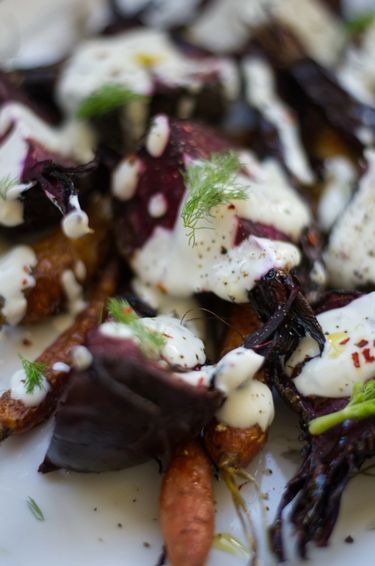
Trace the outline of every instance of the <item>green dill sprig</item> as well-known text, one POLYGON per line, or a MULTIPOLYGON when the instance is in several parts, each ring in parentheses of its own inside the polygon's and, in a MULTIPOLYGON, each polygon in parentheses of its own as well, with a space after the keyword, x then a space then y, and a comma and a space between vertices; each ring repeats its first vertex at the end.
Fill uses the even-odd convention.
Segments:
MULTIPOLYGON (((236 185, 236 175, 240 169, 241 165, 238 157, 236 153, 232 151, 227 152, 212 154, 211 158, 200 163, 194 163, 187 166, 187 170, 184 175, 184 179, 189 195, 181 214, 184 226, 189 230, 188 236, 190 245, 195 245, 195 237, 199 222, 204 219, 212 218, 211 210, 216 206, 229 203, 233 200, 245 200, 247 196, 246 188, 236 185)), ((199 226, 199 228, 209 228, 209 226, 199 226)))
POLYGON ((37 504, 33 498, 29 497, 26 500, 27 505, 30 510, 34 516, 38 521, 45 521, 45 517, 43 513, 38 504, 37 504))
POLYGON ((76 111, 76 117, 80 119, 87 119, 103 115, 115 109, 128 104, 134 101, 141 100, 147 100, 147 96, 136 93, 120 85, 112 83, 109 83, 102 86, 80 102, 76 111))
POLYGON ((5 200, 7 196, 8 191, 14 186, 18 184, 18 183, 17 179, 15 179, 9 176, 7 176, 0 179, 0 197, 5 200))
POLYGON ((44 377, 43 373, 46 369, 46 364, 39 362, 32 362, 28 360, 21 355, 19 355, 23 369, 25 373, 25 390, 27 394, 32 394, 35 388, 44 389, 44 377))
POLYGON ((357 420, 373 416, 375 416, 375 380, 371 380, 364 384, 354 384, 350 400, 344 409, 313 419, 309 424, 309 432, 313 435, 318 435, 343 422, 348 419, 353 419, 357 420))
POLYGON ((113 298, 108 301, 108 313, 118 322, 128 326, 136 339, 138 340, 140 347, 145 354, 149 356, 154 356, 160 354, 160 349, 164 346, 166 341, 163 335, 156 331, 147 328, 142 322, 142 318, 137 315, 128 302, 129 301, 113 298))
POLYGON ((358 36, 364 32, 375 23, 375 11, 368 12, 362 13, 355 17, 345 22, 345 28, 348 35, 352 37, 358 36))

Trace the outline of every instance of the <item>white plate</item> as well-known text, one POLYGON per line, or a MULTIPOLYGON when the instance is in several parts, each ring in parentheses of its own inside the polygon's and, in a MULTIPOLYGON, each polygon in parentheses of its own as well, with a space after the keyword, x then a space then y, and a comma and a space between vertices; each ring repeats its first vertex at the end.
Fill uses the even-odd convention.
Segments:
MULTIPOLYGON (((152 463, 121 472, 96 475, 83 475, 59 472, 43 476, 36 471, 46 451, 53 423, 48 423, 33 432, 18 438, 10 438, 0 446, 0 564, 6 566, 65 566, 69 564, 76 566, 153 566, 160 556, 162 541, 158 524, 158 500, 160 480, 156 465, 152 463), (25 501, 31 496, 39 505, 45 516, 45 522, 38 522, 28 508, 25 501)), ((374 565, 375 494, 373 477, 357 476, 346 491, 340 516, 329 549, 311 549, 309 566, 317 566, 326 563, 332 566, 374 565), (351 546, 343 541, 349 534, 355 539, 351 546)), ((280 404, 267 448, 250 469, 261 485, 261 491, 269 497, 264 503, 269 509, 266 513, 271 522, 286 481, 293 473, 299 460, 295 453, 299 448, 297 424, 293 416, 280 404), (271 476, 263 472, 268 469, 272 470, 271 476)), ((53 22, 70 14, 65 8, 73 6, 72 0, 6 0, 0 4, 0 60, 20 52, 20 37, 34 37, 34 30, 41 26, 40 10, 44 9, 53 22)), ((10 376, 17 365, 17 352, 31 359, 41 352, 57 331, 56 326, 66 324, 63 316, 48 325, 4 334, 0 342, 0 389, 7 389, 10 376), (32 345, 26 346, 21 342, 25 337, 32 340, 32 345)), ((220 482, 215 482, 217 508, 217 532, 227 532, 241 539, 241 531, 227 491, 220 482)), ((259 533, 263 532, 259 499, 253 487, 247 486, 241 491, 249 504, 259 533)), ((213 550, 207 565, 212 566, 239 566, 247 561, 213 550)), ((291 566, 306 564, 293 557, 293 542, 289 534, 287 543, 291 566)), ((267 566, 273 563, 273 558, 266 552, 263 538, 260 564, 267 566)), ((38 41, 34 50, 39 50, 38 41)))

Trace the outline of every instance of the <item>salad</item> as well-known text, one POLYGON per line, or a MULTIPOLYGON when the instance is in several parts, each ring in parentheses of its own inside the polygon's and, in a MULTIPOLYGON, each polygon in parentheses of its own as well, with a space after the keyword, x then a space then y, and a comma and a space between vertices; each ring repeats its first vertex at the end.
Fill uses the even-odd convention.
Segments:
MULTIPOLYGON (((71 7, 68 19, 51 18, 54 49, 48 49, 50 36, 27 34, 21 47, 3 55, 0 77, 0 329, 18 368, 7 377, 0 399, 0 440, 22 436, 49 419, 48 445, 37 467, 42 483, 56 476, 63 482, 70 472, 107 474, 153 462, 161 480, 158 516, 164 542, 159 562, 176 566, 204 566, 214 547, 238 555, 245 564, 286 560, 290 554, 284 536, 291 524, 294 552, 304 560, 313 546, 328 547, 349 481, 369 465, 375 453, 375 262, 374 232, 375 136, 375 11, 356 13, 354 3, 296 0, 250 2, 222 0, 183 3, 115 0, 71 7), (253 524, 253 503, 241 488, 252 482, 260 507, 267 511, 266 498, 248 467, 262 458, 274 420, 288 413, 297 415, 301 446, 298 471, 285 482, 275 514, 253 524), (239 538, 216 528, 214 485, 220 481, 233 503, 241 533, 239 538), (64 325, 45 339, 45 347, 36 357, 26 352, 42 325, 51 329, 62 316, 64 325), (27 329, 21 350, 18 346, 21 329, 27 329)), ((27 505, 37 521, 46 519, 37 501, 29 495, 27 505)))

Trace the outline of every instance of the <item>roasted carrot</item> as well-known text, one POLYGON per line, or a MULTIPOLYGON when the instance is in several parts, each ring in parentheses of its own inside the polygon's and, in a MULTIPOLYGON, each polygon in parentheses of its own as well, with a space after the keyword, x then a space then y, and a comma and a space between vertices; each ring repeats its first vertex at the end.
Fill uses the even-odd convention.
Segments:
POLYGON ((97 325, 102 315, 108 297, 114 294, 117 280, 117 267, 113 262, 104 269, 96 286, 93 290, 88 305, 76 318, 72 325, 64 332, 35 360, 42 363, 46 366, 44 374, 50 386, 47 396, 39 405, 32 407, 25 406, 21 401, 12 399, 8 389, 0 398, 0 441, 11 434, 24 432, 34 427, 44 420, 54 411, 57 401, 68 381, 68 373, 52 370, 56 361, 71 365, 71 348, 83 344, 89 331, 97 325))
MULTIPOLYGON (((72 272, 82 286, 87 287, 101 264, 105 261, 109 248, 109 220, 101 201, 94 200, 89 210, 90 222, 93 232, 75 240, 67 238, 60 228, 42 238, 31 245, 36 257, 37 262, 32 271, 32 275, 35 281, 35 286, 24 291, 24 295, 27 301, 27 306, 25 314, 20 322, 22 324, 38 323, 61 311, 67 302, 67 298, 63 282, 63 274, 69 270, 72 272), (76 271, 80 277, 75 276, 76 271)), ((8 320, 0 313, 0 325, 5 324, 8 320)))
POLYGON ((27 324, 39 322, 60 311, 66 302, 66 296, 62 280, 63 273, 68 270, 74 271, 79 261, 84 267, 84 275, 80 283, 87 286, 98 268, 106 257, 109 246, 108 242, 109 222, 107 215, 103 214, 101 203, 97 202, 92 205, 89 211, 90 222, 93 232, 75 240, 67 238, 60 229, 32 245, 37 258, 37 262, 32 274, 35 280, 35 286, 25 292, 27 303, 27 309, 21 324, 27 324))
POLYGON ((219 468, 225 468, 242 469, 247 467, 264 446, 267 440, 267 432, 263 431, 258 425, 243 429, 227 426, 215 420, 209 424, 205 431, 205 444, 210 455, 219 468))
POLYGON ((211 467, 207 457, 198 442, 192 441, 179 447, 164 475, 161 491, 160 502, 160 514, 161 526, 166 546, 168 558, 172 566, 203 566, 207 558, 212 542, 214 531, 214 508, 211 467))

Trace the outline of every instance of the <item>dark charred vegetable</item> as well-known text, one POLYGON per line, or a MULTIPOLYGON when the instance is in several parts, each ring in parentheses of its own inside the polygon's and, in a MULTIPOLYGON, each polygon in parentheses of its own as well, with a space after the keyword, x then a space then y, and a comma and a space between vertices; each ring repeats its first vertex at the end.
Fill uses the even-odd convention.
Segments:
POLYGON ((272 363, 292 354, 302 337, 310 336, 316 340, 322 352, 324 345, 324 337, 320 326, 310 306, 301 291, 301 284, 295 276, 271 269, 258 283, 256 287, 249 293, 249 301, 263 322, 263 326, 245 339, 245 346, 251 348, 268 357, 269 362, 272 363))
POLYGON ((58 222, 61 217, 74 210, 71 197, 77 195, 78 186, 84 198, 86 193, 90 190, 90 175, 97 169, 97 162, 93 161, 84 165, 73 166, 67 163, 60 165, 61 158, 51 155, 31 141, 29 151, 25 163, 21 181, 26 183, 31 182, 36 183, 33 187, 25 192, 21 197, 24 203, 24 221, 21 226, 17 226, 16 230, 43 228, 58 222))
POLYGON ((120 253, 127 258, 138 248, 142 247, 152 233, 156 226, 172 229, 176 221, 181 202, 185 192, 185 185, 183 173, 185 169, 184 155, 198 159, 208 158, 213 152, 221 152, 230 149, 230 143, 208 127, 195 123, 174 120, 170 120, 170 131, 169 142, 161 158, 151 157, 143 144, 135 156, 143 162, 143 170, 140 176, 136 192, 132 199, 124 202, 116 200, 113 209, 115 221, 115 232, 120 253), (161 193, 167 201, 167 212, 160 218, 153 218, 145 213, 151 196, 157 193, 161 193))
MULTIPOLYGON (((298 551, 301 557, 306 558, 308 542, 315 542, 319 547, 327 545, 338 516, 342 494, 351 476, 357 472, 365 460, 375 454, 375 419, 371 417, 360 420, 347 420, 318 436, 312 436, 307 427, 314 418, 341 410, 347 405, 349 400, 345 398, 304 397, 297 391, 292 378, 286 375, 283 369, 284 362, 292 353, 303 336, 309 335, 315 339, 322 350, 324 338, 313 312, 299 292, 297 282, 290 276, 271 273, 250 293, 252 301, 265 324, 262 328, 247 339, 245 343, 268 356, 266 373, 269 384, 275 386, 283 399, 299 415, 305 443, 302 453, 303 461, 295 476, 287 485, 271 529, 271 540, 273 549, 280 562, 286 559, 282 538, 283 514, 285 507, 294 500, 290 518, 294 528, 298 551)), ((345 306, 359 294, 332 292, 321 302, 315 311, 320 312, 345 306)))
POLYGON ((89 338, 87 345, 93 357, 93 362, 88 370, 73 375, 70 386, 57 411, 54 433, 45 459, 39 470, 45 472, 59 467, 84 472, 96 472, 119 469, 138 464, 152 458, 165 465, 169 460, 175 448, 182 442, 199 434, 202 427, 210 420, 222 401, 222 394, 217 391, 211 391, 204 387, 195 387, 175 378, 172 374, 144 356, 133 341, 107 337, 96 330, 89 338))
POLYGON ((257 34, 257 40, 276 66, 280 68, 287 78, 293 80, 299 91, 293 95, 304 98, 304 106, 311 104, 316 108, 330 125, 339 132, 353 145, 360 150, 363 146, 362 135, 365 130, 367 136, 375 137, 375 108, 358 100, 343 87, 339 83, 334 73, 307 56, 304 48, 290 29, 274 22, 272 26, 265 27, 257 34))

